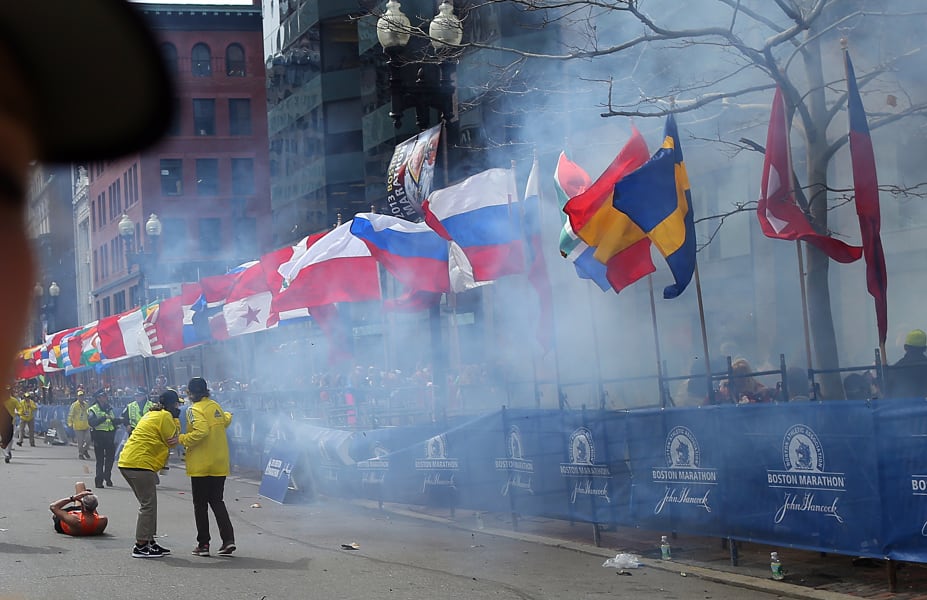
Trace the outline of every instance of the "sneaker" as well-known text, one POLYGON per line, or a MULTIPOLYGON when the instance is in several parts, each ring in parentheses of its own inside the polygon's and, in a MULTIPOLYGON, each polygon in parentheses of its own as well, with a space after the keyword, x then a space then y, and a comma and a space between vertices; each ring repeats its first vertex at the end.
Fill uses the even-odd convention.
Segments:
POLYGON ((236 546, 234 542, 224 542, 220 548, 217 553, 220 556, 231 556, 234 551, 236 550, 236 546))
POLYGON ((209 556, 209 544, 198 544, 191 553, 191 554, 195 556, 209 556))
POLYGON ((158 558, 164 556, 163 552, 160 548, 149 543, 142 546, 136 544, 133 548, 132 553, 132 558, 158 558))
POLYGON ((153 541, 148 543, 149 547, 160 551, 161 555, 170 555, 171 553, 170 549, 163 547, 153 541))
POLYGON ((10 463, 11 459, 11 457, 10 455, 6 455, 4 458, 4 462, 6 463, 10 463))
POLYGON ((114 485, 112 481, 108 479, 104 481, 108 487, 113 487, 114 485))

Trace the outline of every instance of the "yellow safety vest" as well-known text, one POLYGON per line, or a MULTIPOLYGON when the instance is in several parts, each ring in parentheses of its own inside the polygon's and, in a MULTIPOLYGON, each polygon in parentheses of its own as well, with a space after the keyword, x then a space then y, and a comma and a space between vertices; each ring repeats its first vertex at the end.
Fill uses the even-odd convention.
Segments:
POLYGON ((88 409, 88 414, 97 417, 106 417, 95 426, 92 426, 92 429, 98 431, 114 431, 115 427, 113 421, 115 417, 112 407, 108 409, 104 409, 97 404, 95 404, 88 409))

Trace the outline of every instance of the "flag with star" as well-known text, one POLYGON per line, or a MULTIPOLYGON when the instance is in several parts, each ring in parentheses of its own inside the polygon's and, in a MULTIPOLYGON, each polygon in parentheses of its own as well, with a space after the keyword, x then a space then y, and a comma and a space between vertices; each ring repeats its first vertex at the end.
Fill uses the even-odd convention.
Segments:
POLYGON ((264 330, 268 328, 268 318, 270 314, 273 294, 267 283, 267 277, 261 261, 255 261, 239 272, 226 297, 223 307, 224 318, 229 336, 236 336, 264 330))

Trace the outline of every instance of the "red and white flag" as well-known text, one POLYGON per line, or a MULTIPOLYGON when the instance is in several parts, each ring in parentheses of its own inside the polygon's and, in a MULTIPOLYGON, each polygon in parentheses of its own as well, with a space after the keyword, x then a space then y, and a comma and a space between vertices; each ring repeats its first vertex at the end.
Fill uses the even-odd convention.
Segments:
POLYGON ((796 203, 794 192, 787 120, 781 91, 777 88, 773 102, 767 137, 767 142, 757 216, 764 234, 770 238, 805 241, 813 245, 837 262, 848 263, 858 260, 862 255, 862 248, 849 245, 839 240, 815 232, 806 215, 796 203))
POLYGON ((277 313, 290 310, 315 307, 334 303, 379 300, 381 296, 377 263, 365 243, 350 232, 351 222, 347 222, 330 231, 313 244, 300 256, 295 256, 278 267, 277 271, 282 276, 281 289, 273 299, 273 310, 277 313))

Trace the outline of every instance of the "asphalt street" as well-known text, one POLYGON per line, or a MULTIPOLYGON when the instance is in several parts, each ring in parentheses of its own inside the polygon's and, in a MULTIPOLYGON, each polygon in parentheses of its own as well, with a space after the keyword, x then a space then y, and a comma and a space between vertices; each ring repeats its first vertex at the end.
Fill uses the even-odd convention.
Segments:
POLYGON ((258 496, 257 482, 231 477, 226 486, 226 499, 236 531, 237 553, 231 558, 191 556, 195 535, 189 483, 181 464, 175 464, 159 488, 159 542, 174 553, 160 560, 131 558, 137 503, 121 474, 114 472, 115 487, 97 490, 101 512, 111 519, 105 536, 94 538, 71 538, 54 532, 48 503, 72 494, 75 481, 93 482, 93 461, 79 461, 74 447, 38 445, 34 448, 15 448, 13 461, 0 467, 0 597, 19 599, 124 598, 181 597, 268 600, 287 598, 352 599, 388 598, 416 600, 443 598, 540 600, 544 599, 631 598, 765 599, 781 596, 703 579, 695 574, 643 566, 621 575, 614 569, 602 567, 603 557, 525 539, 509 539, 436 521, 389 513, 332 498, 305 504, 280 505, 258 496), (357 543, 356 550, 342 549, 342 544, 357 543))

